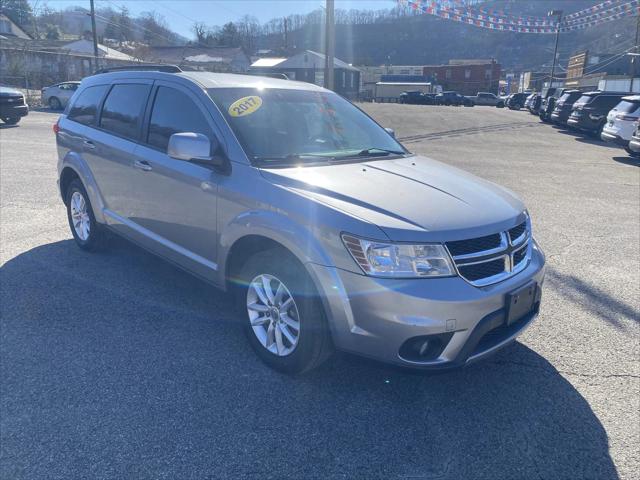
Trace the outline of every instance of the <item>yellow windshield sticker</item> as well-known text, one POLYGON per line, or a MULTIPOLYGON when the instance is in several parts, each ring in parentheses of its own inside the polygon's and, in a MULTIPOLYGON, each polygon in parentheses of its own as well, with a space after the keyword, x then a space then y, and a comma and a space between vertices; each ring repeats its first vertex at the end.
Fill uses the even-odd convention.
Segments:
POLYGON ((262 99, 257 96, 248 96, 239 99, 229 106, 228 111, 230 116, 235 117, 243 117, 252 114, 260 108, 262 104, 262 99))

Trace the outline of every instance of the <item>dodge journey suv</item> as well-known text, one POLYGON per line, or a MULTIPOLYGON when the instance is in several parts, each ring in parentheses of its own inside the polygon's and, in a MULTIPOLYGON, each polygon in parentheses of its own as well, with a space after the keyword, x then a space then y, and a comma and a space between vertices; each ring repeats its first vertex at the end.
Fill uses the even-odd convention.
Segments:
POLYGON ((253 350, 269 365, 283 372, 299 373, 319 365, 335 348, 399 365, 429 368, 469 365, 513 341, 538 315, 544 272, 544 256, 532 235, 531 220, 522 202, 510 191, 447 165, 409 152, 384 128, 339 95, 309 83, 253 76, 191 72, 165 66, 153 71, 133 69, 100 73, 84 80, 55 126, 59 157, 59 185, 73 236, 79 247, 91 252, 103 246, 108 232, 119 234, 233 295, 253 350))

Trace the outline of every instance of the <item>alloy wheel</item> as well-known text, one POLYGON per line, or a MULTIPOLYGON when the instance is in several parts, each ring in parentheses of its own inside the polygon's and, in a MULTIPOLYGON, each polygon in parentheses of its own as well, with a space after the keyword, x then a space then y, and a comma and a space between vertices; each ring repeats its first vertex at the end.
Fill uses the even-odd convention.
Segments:
POLYGON ((82 241, 86 241, 89 239, 90 231, 90 218, 87 207, 87 203, 81 192, 75 191, 72 195, 70 205, 71 216, 74 230, 77 235, 82 241))
POLYGON ((286 356, 292 353, 298 344, 300 333, 300 318, 296 303, 290 291, 281 280, 272 275, 266 274, 257 275, 250 283, 247 292, 246 305, 249 319, 253 332, 263 347, 273 354, 279 356, 286 356))

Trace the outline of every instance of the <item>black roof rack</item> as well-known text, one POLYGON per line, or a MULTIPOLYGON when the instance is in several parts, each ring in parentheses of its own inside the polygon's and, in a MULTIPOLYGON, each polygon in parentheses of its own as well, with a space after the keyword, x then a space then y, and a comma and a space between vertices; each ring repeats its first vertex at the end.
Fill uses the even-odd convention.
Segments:
POLYGON ((153 64, 145 64, 143 65, 134 65, 111 67, 101 69, 97 70, 94 74, 100 74, 113 72, 126 71, 157 71, 167 73, 179 73, 183 71, 177 65, 169 65, 161 64, 157 65, 153 64))

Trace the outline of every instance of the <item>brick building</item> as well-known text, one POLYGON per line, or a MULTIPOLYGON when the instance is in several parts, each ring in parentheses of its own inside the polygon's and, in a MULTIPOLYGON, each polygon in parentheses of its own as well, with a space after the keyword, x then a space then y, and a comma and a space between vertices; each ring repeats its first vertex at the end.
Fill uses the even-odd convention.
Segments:
POLYGON ((465 95, 474 95, 479 92, 490 92, 498 94, 501 71, 501 65, 492 59, 490 60, 452 60, 446 65, 428 65, 423 67, 423 74, 430 79, 433 83, 441 85, 444 90, 453 90, 465 95))

